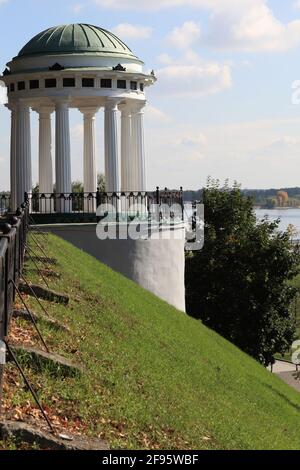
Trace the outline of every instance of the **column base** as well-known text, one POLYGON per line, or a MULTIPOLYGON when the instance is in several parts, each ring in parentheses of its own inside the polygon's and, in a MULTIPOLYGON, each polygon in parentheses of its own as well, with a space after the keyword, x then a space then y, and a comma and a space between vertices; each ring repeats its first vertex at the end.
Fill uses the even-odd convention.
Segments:
POLYGON ((73 202, 71 198, 67 195, 61 194, 60 196, 56 196, 56 211, 54 212, 61 213, 72 213, 73 211, 73 202))

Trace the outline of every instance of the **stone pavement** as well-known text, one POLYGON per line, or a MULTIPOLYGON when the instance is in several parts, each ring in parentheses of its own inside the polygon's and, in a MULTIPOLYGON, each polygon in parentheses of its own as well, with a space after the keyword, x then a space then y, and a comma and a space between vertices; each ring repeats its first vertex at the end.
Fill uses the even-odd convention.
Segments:
MULTIPOLYGON (((299 375, 299 379, 295 379, 294 375, 297 371, 297 366, 293 364, 286 362, 277 360, 273 366, 273 373, 274 373, 290 386, 292 387, 299 392, 300 392, 300 377, 299 375)), ((271 370, 271 367, 269 365, 268 370, 272 371, 271 370)), ((298 366, 299 373, 300 375, 300 366, 298 366)))

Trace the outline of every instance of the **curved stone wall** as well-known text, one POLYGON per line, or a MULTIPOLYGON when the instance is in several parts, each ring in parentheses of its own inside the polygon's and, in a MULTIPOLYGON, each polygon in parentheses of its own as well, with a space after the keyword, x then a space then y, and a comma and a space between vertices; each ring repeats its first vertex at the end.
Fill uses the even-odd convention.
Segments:
MULTIPOLYGON (((173 239, 156 239, 157 234, 154 233, 153 237, 147 240, 134 240, 130 239, 122 240, 99 240, 96 235, 96 224, 66 224, 64 225, 47 226, 47 229, 93 256, 113 269, 119 272, 175 307, 181 311, 185 311, 185 292, 184 281, 185 259, 184 253, 185 235, 185 229, 184 224, 179 224, 173 228, 173 239)), ((164 236, 168 236, 167 231, 164 236)))

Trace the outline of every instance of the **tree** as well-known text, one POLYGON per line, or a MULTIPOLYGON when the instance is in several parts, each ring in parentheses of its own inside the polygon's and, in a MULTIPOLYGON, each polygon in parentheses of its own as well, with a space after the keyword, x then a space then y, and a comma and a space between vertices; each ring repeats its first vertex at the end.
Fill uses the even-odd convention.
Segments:
POLYGON ((101 173, 98 173, 97 178, 97 186, 99 190, 99 191, 104 192, 105 192, 105 175, 101 173))
POLYGON ((289 197, 287 192, 282 190, 277 192, 277 202, 279 207, 283 207, 287 205, 289 197))
POLYGON ((82 193, 83 191, 83 185, 81 181, 77 180, 72 182, 72 193, 82 193))
POLYGON ((274 209, 276 205, 276 198, 268 197, 266 201, 265 207, 268 209, 274 209))
POLYGON ((202 320, 204 324, 215 330, 266 366, 273 362, 274 353, 286 353, 294 339, 295 325, 293 307, 298 292, 296 288, 292 287, 290 282, 299 272, 300 258, 299 249, 291 243, 289 233, 278 231, 279 221, 271 222, 266 219, 258 222, 253 211, 253 203, 251 198, 244 196, 238 186, 220 188, 219 182, 209 181, 207 186, 203 191, 202 199, 205 207, 205 240, 203 250, 188 254, 186 262, 186 292, 187 310, 189 314, 202 320))
POLYGON ((299 231, 296 226, 292 224, 288 224, 287 228, 286 230, 289 236, 291 241, 296 240, 299 236, 299 231))
MULTIPOLYGON (((83 184, 81 181, 77 180, 72 182, 72 191, 73 193, 77 193, 84 192, 84 189, 83 184)), ((97 176, 97 187, 99 190, 100 191, 104 192, 105 190, 105 178, 104 174, 100 173, 97 176)))

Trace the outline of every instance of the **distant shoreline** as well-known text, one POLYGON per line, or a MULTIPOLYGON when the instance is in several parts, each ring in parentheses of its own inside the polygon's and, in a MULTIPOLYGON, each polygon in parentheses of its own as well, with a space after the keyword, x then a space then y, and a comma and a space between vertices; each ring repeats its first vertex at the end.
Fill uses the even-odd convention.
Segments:
POLYGON ((294 210, 300 210, 300 207, 277 207, 269 208, 271 207, 260 206, 254 205, 254 209, 257 210, 277 211, 294 210))

